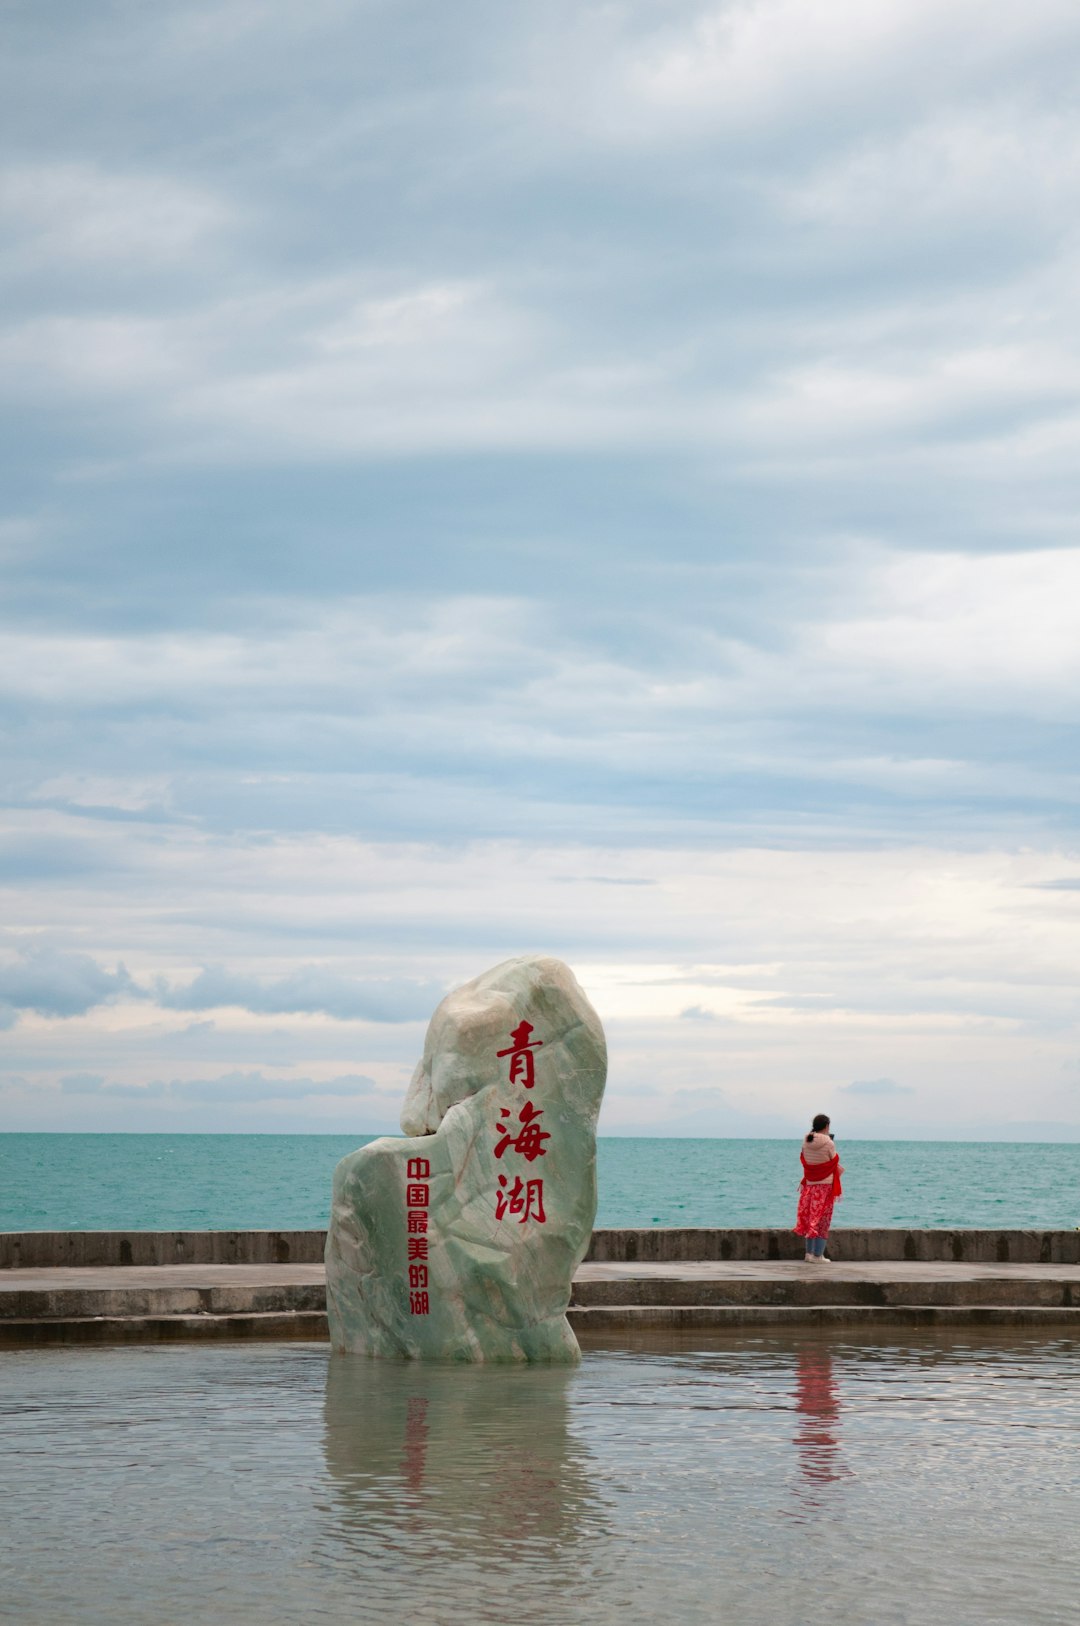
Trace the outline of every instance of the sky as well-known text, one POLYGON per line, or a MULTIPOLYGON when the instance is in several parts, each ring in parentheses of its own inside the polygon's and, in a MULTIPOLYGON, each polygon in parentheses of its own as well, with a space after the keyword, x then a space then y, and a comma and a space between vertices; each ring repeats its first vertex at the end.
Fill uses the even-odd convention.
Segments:
POLYGON ((604 1021, 611 1056, 602 1133, 788 1135, 828 1110, 839 1136, 1080 1140, 1080 102, 1080 14, 1072 0, 549 0, 543 7, 495 0, 173 0, 9 1, 2 20, 0 210, 0 1124, 12 1130, 392 1131, 431 1011, 445 992, 513 954, 544 951, 569 961, 604 1021))

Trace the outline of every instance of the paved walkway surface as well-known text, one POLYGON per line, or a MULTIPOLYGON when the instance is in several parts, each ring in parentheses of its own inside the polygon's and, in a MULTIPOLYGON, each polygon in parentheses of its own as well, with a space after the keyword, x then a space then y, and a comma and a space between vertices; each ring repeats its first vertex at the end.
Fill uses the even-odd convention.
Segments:
MULTIPOLYGON (((579 1268, 575 1281, 645 1283, 650 1281, 727 1282, 773 1282, 832 1279, 852 1283, 927 1283, 965 1284, 992 1281, 1080 1283, 1080 1265, 919 1263, 907 1262, 808 1264, 798 1261, 684 1261, 664 1263, 586 1263, 579 1268)), ((218 1286, 279 1287, 319 1285, 326 1279, 323 1265, 261 1265, 176 1265, 155 1267, 71 1268, 0 1270, 0 1292, 28 1291, 191 1288, 218 1286)))
POLYGON ((963 1284, 981 1281, 1080 1281, 1080 1265, 927 1263, 899 1261, 845 1263, 840 1261, 809 1265, 800 1259, 781 1261, 684 1261, 655 1264, 641 1263, 585 1263, 577 1270, 576 1282, 671 1280, 720 1282, 729 1281, 777 1281, 833 1278, 850 1282, 912 1283, 935 1282, 963 1284))

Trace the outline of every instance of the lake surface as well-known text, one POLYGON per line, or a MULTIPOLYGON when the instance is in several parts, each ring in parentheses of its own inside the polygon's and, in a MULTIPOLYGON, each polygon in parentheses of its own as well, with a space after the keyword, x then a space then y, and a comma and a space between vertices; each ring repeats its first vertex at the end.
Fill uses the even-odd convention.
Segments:
POLYGON ((467 1368, 330 1358, 325 1345, 287 1344, 33 1350, 0 1355, 0 1492, 5 1528, 0 1559, 0 1613, 27 1626, 161 1626, 197 1620, 216 1626, 333 1622, 571 1626, 666 1622, 742 1626, 1058 1626, 1075 1619, 1080 1570, 1075 1534, 1080 1471, 1080 1346, 1071 1341, 885 1340, 760 1338, 588 1348, 577 1370, 467 1368))
MULTIPOLYGON (((0 1230, 63 1229, 306 1229, 326 1225, 332 1170, 338 1160, 365 1140, 349 1136, 0 1134, 0 1230)), ((836 1212, 836 1226, 984 1227, 1070 1229, 1080 1223, 1080 1145, 841 1141, 846 1193, 836 1212)), ((797 1141, 607 1138, 599 1140, 599 1226, 784 1226, 793 1224, 799 1171, 797 1141)))

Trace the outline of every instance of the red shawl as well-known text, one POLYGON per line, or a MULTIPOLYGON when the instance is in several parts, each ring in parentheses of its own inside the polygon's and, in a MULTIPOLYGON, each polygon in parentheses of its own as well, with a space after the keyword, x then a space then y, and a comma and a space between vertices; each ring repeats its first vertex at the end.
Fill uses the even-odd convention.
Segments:
POLYGON ((831 1176, 832 1180, 832 1193, 834 1198, 842 1197, 842 1190, 839 1171, 840 1167, 838 1154, 828 1161, 812 1164, 808 1164, 805 1154, 801 1152, 800 1156, 804 1172, 804 1181, 812 1184, 820 1182, 831 1176))

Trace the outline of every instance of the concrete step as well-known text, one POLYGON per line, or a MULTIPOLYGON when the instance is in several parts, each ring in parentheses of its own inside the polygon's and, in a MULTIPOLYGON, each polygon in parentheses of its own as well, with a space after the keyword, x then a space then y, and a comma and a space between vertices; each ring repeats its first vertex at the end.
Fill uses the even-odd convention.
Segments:
POLYGON ((110 1317, 106 1316, 41 1319, 0 1319, 0 1349, 59 1344, 155 1343, 192 1340, 283 1339, 327 1340, 327 1319, 324 1311, 289 1311, 241 1314, 155 1315, 110 1317))
MULTIPOLYGON (((71 1320, 75 1319, 282 1314, 325 1312, 326 1298, 324 1282, 275 1284, 135 1285, 11 1289, 0 1292, 0 1327, 7 1320, 71 1320)), ((122 1270, 110 1274, 123 1277, 122 1270)))
POLYGON ((708 1307, 743 1306, 860 1306, 867 1307, 992 1305, 1041 1308, 1080 1307, 1080 1270, 1069 1279, 1030 1275, 975 1279, 866 1280, 863 1275, 845 1278, 824 1266, 807 1266, 807 1278, 755 1276, 721 1279, 650 1276, 575 1280, 571 1302, 576 1307, 589 1308, 663 1305, 708 1307))
POLYGON ((944 1330, 976 1326, 989 1328, 1067 1331, 1071 1336, 1080 1336, 1080 1307, 991 1305, 892 1305, 822 1304, 806 1306, 749 1304, 678 1305, 660 1304, 569 1308, 568 1319, 578 1335, 679 1330, 716 1331, 739 1328, 766 1328, 786 1334, 809 1328, 937 1327, 944 1330))
MULTIPOLYGON (((810 1330, 936 1329, 945 1332, 976 1327, 995 1330, 1080 1335, 1080 1308, 995 1305, 771 1305, 751 1304, 621 1305, 570 1308, 567 1316, 576 1333, 587 1340, 638 1333, 673 1332, 719 1333, 752 1329, 787 1336, 810 1330)), ((283 1312, 110 1316, 27 1319, 8 1318, 0 1322, 0 1349, 55 1345, 92 1345, 250 1339, 326 1341, 328 1335, 326 1313, 309 1310, 283 1312)))

